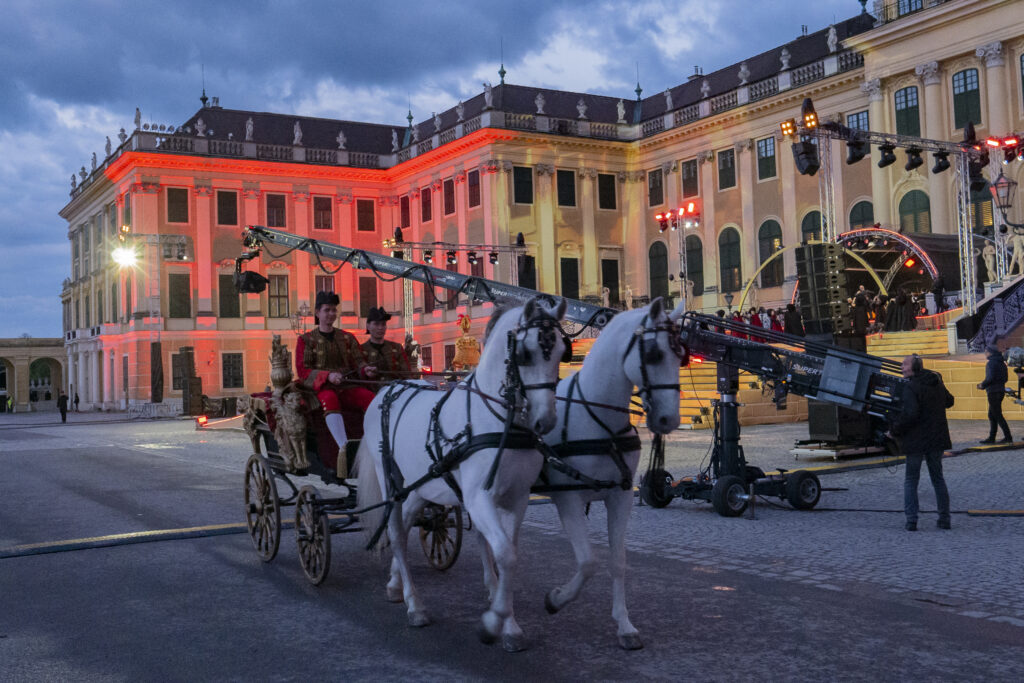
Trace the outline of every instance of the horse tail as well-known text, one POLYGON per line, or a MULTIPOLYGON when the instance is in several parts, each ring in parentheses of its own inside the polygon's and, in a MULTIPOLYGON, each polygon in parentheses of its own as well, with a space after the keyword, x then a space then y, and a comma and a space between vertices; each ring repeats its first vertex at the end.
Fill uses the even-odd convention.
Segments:
MULTIPOLYGON (((378 530, 384 522, 385 507, 381 505, 384 498, 376 464, 371 452, 367 438, 361 440, 357 451, 355 468, 357 477, 357 508, 361 510, 367 508, 374 508, 359 515, 366 543, 373 541, 378 530)), ((372 549, 379 554, 383 551, 383 544, 377 542, 372 549)))

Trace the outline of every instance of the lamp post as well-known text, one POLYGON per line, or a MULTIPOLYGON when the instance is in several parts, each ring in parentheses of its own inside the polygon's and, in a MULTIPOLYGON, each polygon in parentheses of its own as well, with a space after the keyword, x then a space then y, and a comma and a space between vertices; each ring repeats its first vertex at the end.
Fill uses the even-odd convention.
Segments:
POLYGON ((990 186, 990 189, 995 205, 999 209, 1003 219, 1003 224, 1015 228, 1024 228, 1024 224, 1018 224, 1008 221, 1006 217, 1006 212, 1012 207, 1018 185, 1016 181, 1006 177, 1001 171, 998 177, 990 186))
POLYGON ((731 314, 731 309, 734 298, 734 295, 730 292, 724 295, 725 300, 728 308, 729 313, 731 314))

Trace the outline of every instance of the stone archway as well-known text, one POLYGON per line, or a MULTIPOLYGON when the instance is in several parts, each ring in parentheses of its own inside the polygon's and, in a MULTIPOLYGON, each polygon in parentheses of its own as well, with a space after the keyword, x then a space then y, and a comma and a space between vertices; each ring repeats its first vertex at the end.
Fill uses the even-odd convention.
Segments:
POLYGON ((7 401, 9 396, 13 396, 15 383, 15 367, 11 360, 0 356, 0 413, 5 413, 9 411, 7 401))
POLYGON ((5 389, 0 391, 5 402, 10 398, 15 412, 55 409, 56 393, 63 383, 65 376, 65 351, 62 338, 25 338, 7 339, 0 339, 0 358, 3 362, 5 389), (47 389, 50 393, 49 405, 45 397, 47 389), (35 387, 33 387, 33 367, 35 371, 35 387), (31 399, 35 388, 35 400, 31 399))
POLYGON ((50 357, 40 357, 32 360, 29 366, 29 401, 32 405, 32 410, 46 410, 55 409, 58 392, 63 386, 63 379, 62 364, 57 359, 50 357))

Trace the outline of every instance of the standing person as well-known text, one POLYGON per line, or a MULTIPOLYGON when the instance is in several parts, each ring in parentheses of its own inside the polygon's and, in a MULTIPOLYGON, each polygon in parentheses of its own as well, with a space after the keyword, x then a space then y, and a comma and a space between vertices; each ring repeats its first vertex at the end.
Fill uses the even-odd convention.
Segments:
POLYGON ((61 415, 62 423, 66 423, 68 407, 68 396, 61 390, 59 390, 59 395, 57 401, 57 406, 61 415))
MULTIPOLYGON (((298 378, 305 386, 315 392, 324 409, 326 424, 340 450, 344 449, 348 439, 341 410, 345 408, 366 412, 375 395, 367 389, 347 381, 352 378, 377 379, 377 368, 366 363, 356 339, 352 334, 334 327, 339 299, 335 292, 317 292, 314 311, 317 328, 300 336, 296 345, 295 361, 298 378)), ((338 478, 343 476, 339 469, 338 478)), ((345 461, 339 458, 339 465, 345 461)))
POLYGON ((79 412, 79 405, 80 401, 79 396, 77 392, 75 392, 74 397, 74 408, 76 413, 79 412))
POLYGON ((784 326, 782 322, 778 317, 775 309, 769 309, 768 312, 769 321, 769 326, 772 331, 779 332, 784 332, 784 326))
POLYGON ((864 336, 867 334, 868 320, 867 296, 863 294, 858 294, 855 298, 852 319, 853 334, 856 336, 864 336))
POLYGON ((392 316, 383 307, 371 308, 367 316, 367 332, 369 339, 361 345, 361 350, 365 359, 368 364, 376 367, 381 380, 385 382, 401 379, 416 379, 419 374, 413 372, 410 360, 404 348, 401 344, 385 339, 387 331, 387 325, 392 316))
POLYGON ((794 304, 790 303, 787 306, 784 316, 784 333, 791 334, 803 337, 806 335, 801 315, 794 304))
MULTIPOLYGON (((749 312, 750 318, 750 326, 764 329, 764 326, 758 310, 755 308, 751 308, 749 312)), ((764 342, 765 338, 751 334, 751 340, 758 342, 764 342)))
POLYGON ((944 299, 944 282, 942 276, 939 274, 933 282, 932 293, 934 298, 936 313, 941 313, 946 309, 944 299))
POLYGON ((950 529, 950 503, 948 490, 942 472, 943 451, 951 447, 946 410, 954 405, 954 398, 945 387, 940 375, 936 372, 925 370, 920 356, 915 354, 904 357, 901 367, 903 377, 910 380, 904 390, 902 411, 892 426, 891 432, 899 439, 901 450, 905 456, 906 468, 904 487, 904 502, 907 531, 916 531, 919 511, 918 496, 918 486, 922 461, 927 464, 929 474, 935 493, 939 516, 937 526, 941 529, 950 529))
POLYGON ((1010 431, 1006 420, 1002 413, 1002 402, 1005 396, 1005 387, 1008 376, 1007 367, 998 346, 994 343, 987 346, 987 355, 986 372, 984 380, 978 384, 977 388, 986 391, 988 402, 988 417, 990 425, 990 432, 988 437, 980 442, 984 444, 996 443, 995 439, 997 428, 1001 428, 1004 438, 998 443, 1012 443, 1010 431))

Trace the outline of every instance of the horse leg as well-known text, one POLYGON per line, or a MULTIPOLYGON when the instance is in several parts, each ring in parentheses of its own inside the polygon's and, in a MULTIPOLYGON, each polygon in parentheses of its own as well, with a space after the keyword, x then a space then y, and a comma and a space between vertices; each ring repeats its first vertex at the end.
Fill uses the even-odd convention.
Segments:
POLYGON ((499 511, 489 497, 481 493, 472 509, 473 518, 479 532, 485 539, 497 569, 497 586, 490 604, 490 609, 484 613, 479 636, 483 643, 492 644, 501 634, 504 650, 518 653, 526 648, 525 637, 514 619, 512 606, 513 600, 511 579, 516 561, 516 550, 514 544, 516 516, 520 521, 525 511, 525 503, 521 514, 517 515, 515 511, 499 511))
POLYGON ((638 631, 630 622, 625 599, 625 577, 626 565, 625 534, 633 501, 633 491, 611 490, 605 498, 606 505, 610 556, 609 561, 609 570, 612 581, 612 616, 617 625, 617 635, 620 646, 624 649, 630 650, 639 649, 643 647, 638 631))
POLYGON ((485 536, 477 529, 477 534, 480 545, 482 549, 481 556, 483 567, 483 574, 484 584, 487 589, 489 601, 493 601, 497 592, 498 584, 498 577, 493 554, 485 536))
POLYGON ((569 582, 548 592, 545 597, 545 607, 549 614, 553 614, 578 597, 585 583, 595 572, 595 563, 592 546, 588 538, 584 511, 585 505, 580 494, 569 492, 555 496, 556 506, 564 529, 572 546, 577 562, 577 570, 569 582))
MULTIPOLYGON (((390 602, 403 602, 404 598, 403 583, 397 560, 393 554, 390 570, 389 580, 386 588, 387 598, 390 602)), ((406 530, 411 529, 414 522, 423 506, 411 504, 408 499, 402 506, 402 514, 403 526, 406 530)))
MULTIPOLYGON (((412 581, 411 574, 407 559, 407 552, 408 530, 403 521, 404 514, 403 505, 399 504, 390 516, 388 524, 388 532, 394 558, 393 562, 397 567, 403 590, 403 596, 407 609, 408 621, 410 626, 424 626, 429 624, 429 619, 421 603, 412 581)), ((416 503, 410 500, 406 502, 415 508, 416 503)))

